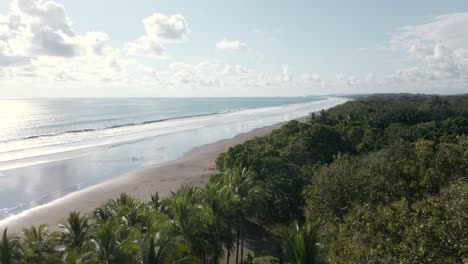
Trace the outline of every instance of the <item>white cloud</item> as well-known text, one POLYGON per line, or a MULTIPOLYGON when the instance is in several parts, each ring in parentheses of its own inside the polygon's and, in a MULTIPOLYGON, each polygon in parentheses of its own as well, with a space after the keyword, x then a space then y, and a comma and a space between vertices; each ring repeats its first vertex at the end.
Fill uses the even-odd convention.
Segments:
POLYGON ((55 75, 55 80, 58 81, 74 81, 77 79, 68 73, 64 71, 61 71, 59 72, 55 75))
POLYGON ((352 86, 361 85, 361 81, 357 78, 354 76, 349 76, 346 81, 346 83, 348 86, 352 86))
POLYGON ((0 67, 3 66, 13 66, 29 64, 30 60, 28 57, 17 55, 12 54, 11 48, 9 46, 8 42, 0 40, 0 67))
POLYGON ((75 43, 81 45, 87 49, 88 54, 93 54, 101 56, 107 54, 105 53, 111 52, 112 49, 109 44, 109 37, 106 33, 100 32, 87 32, 84 36, 79 36, 75 39, 75 43))
POLYGON ((204 60, 199 63, 193 65, 185 63, 172 63, 170 66, 170 80, 172 83, 189 85, 193 87, 206 86, 216 86, 214 85, 222 86, 227 79, 223 77, 225 70, 225 65, 220 64, 205 60, 204 60))
POLYGON ((239 41, 238 40, 232 41, 228 41, 225 37, 224 39, 217 43, 216 44, 216 49, 220 51, 237 51, 244 50, 247 48, 247 44, 239 41))
POLYGON ((438 16, 427 23, 406 26, 398 29, 391 37, 387 45, 391 50, 403 53, 403 61, 410 66, 396 70, 392 73, 377 76, 372 73, 362 76, 340 74, 336 75, 336 80, 328 83, 327 86, 335 87, 335 91, 357 93, 376 92, 410 92, 433 93, 466 93, 468 80, 468 12, 449 14, 438 16))
POLYGON ((28 42, 27 52, 32 55, 42 55, 66 57, 70 57, 77 56, 79 52, 79 47, 71 41, 75 36, 70 19, 66 16, 64 7, 52 1, 24 0, 13 0, 10 5, 12 13, 9 17, 13 21, 8 21, 8 25, 13 25, 16 23, 17 29, 10 28, 14 33, 15 37, 28 42))
POLYGON ((149 17, 142 20, 145 28, 145 35, 141 37, 137 40, 128 44, 128 54, 135 56, 151 56, 157 58, 162 58, 166 57, 166 52, 165 44, 179 42, 185 40, 190 32, 188 25, 185 19, 182 15, 172 15, 168 16, 160 13, 154 13, 149 17))
MULTIPOLYGON (((110 36, 103 32, 90 31, 85 33, 76 33, 64 7, 55 0, 11 0, 9 13, 0 16, 0 78, 3 85, 7 80, 14 84, 25 80, 31 84, 39 80, 47 86, 49 82, 69 82, 77 87, 82 83, 90 87, 114 86, 164 90, 161 94, 174 88, 171 96, 192 90, 198 90, 193 95, 217 93, 215 95, 284 95, 318 93, 379 91, 398 92, 406 91, 415 92, 447 91, 456 92, 466 92, 468 80, 468 13, 454 13, 436 17, 426 23, 406 26, 399 29, 391 36, 387 46, 403 54, 404 66, 387 75, 377 70, 378 75, 372 74, 357 74, 355 70, 347 74, 340 74, 335 78, 313 72, 303 73, 293 65, 273 65, 274 70, 254 68, 265 63, 251 63, 253 68, 206 59, 195 63, 171 62, 158 62, 158 66, 141 64, 140 57, 169 58, 168 51, 171 44, 184 42, 191 32, 183 15, 167 15, 156 13, 142 20, 144 28, 144 34, 120 49, 111 46, 110 36)), ((248 45, 241 41, 224 38, 215 44, 218 51, 240 51, 248 49, 248 45)))
POLYGON ((136 68, 139 72, 143 74, 144 76, 145 77, 156 80, 160 80, 158 79, 158 75, 155 69, 152 68, 142 64, 138 64, 136 68))
POLYGON ((316 82, 320 83, 322 80, 320 75, 316 73, 306 73, 301 75, 302 79, 302 80, 306 82, 316 82))
POLYGON ((5 66, 12 66, 25 65, 30 63, 30 58, 25 57, 21 56, 10 56, 6 54, 2 54, 0 51, 0 67, 5 66))
POLYGON ((456 49, 460 48, 465 49, 468 47, 468 12, 462 13, 453 13, 435 17, 431 22, 417 25, 410 25, 400 28, 397 33, 393 36, 391 41, 393 45, 399 45, 403 47, 410 45, 425 46, 434 43, 439 43, 452 49, 456 49))
POLYGON ((89 32, 83 35, 77 35, 72 28, 72 22, 67 16, 63 6, 53 1, 31 0, 12 0, 10 4, 10 13, 6 16, 0 16, 0 60, 2 65, 22 65, 33 60, 38 60, 42 57, 60 57, 65 59, 73 57, 88 56, 91 54, 102 56, 111 49, 108 43, 108 38, 107 34, 100 32, 89 32))
POLYGON ((249 72, 249 70, 242 66, 237 64, 236 65, 232 65, 228 64, 224 66, 223 75, 229 76, 233 76, 245 74, 249 72))
POLYGON ((77 34, 73 31, 71 19, 67 15, 63 6, 53 1, 33 0, 11 0, 10 5, 10 12, 5 16, 0 16, 0 68, 4 67, 2 78, 19 81, 24 81, 28 78, 40 78, 45 81, 85 81, 100 82, 104 80, 122 83, 136 81, 142 74, 129 74, 138 71, 136 62, 123 58, 121 51, 110 46, 108 34, 101 32, 88 32, 84 34, 77 34))
POLYGON ((170 83, 174 86, 179 88, 184 87, 188 87, 200 90, 207 90, 211 89, 219 95, 227 91, 235 91, 244 90, 254 92, 251 88, 254 87, 265 87, 273 83, 279 84, 278 80, 264 74, 237 64, 227 64, 215 62, 208 60, 203 60, 198 63, 194 64, 181 63, 181 62, 171 64, 168 72, 170 83))
POLYGON ((333 87, 336 92, 364 93, 369 92, 410 92, 433 93, 466 93, 468 80, 468 12, 448 14, 436 17, 429 22, 416 25, 409 25, 398 29, 391 37, 387 45, 391 50, 403 53, 403 61, 410 66, 396 70, 392 73, 377 76, 372 73, 362 76, 358 76, 343 74, 337 74, 335 80, 327 83, 326 87, 333 87))
MULTIPOLYGON (((109 42, 110 37, 106 33, 92 31, 81 34, 77 34, 73 29, 73 25, 63 6, 52 0, 11 0, 9 13, 0 15, 0 82, 2 87, 28 87, 28 93, 34 96, 35 92, 48 91, 53 91, 53 95, 60 94, 67 96, 78 94, 83 90, 89 91, 82 95, 98 94, 105 95, 106 87, 153 87, 160 83, 159 76, 154 69, 126 56, 126 50, 122 50, 112 47, 109 42), (70 90, 64 87, 76 87, 72 94, 68 94, 70 90), (100 92, 90 87, 105 88, 100 92), (44 89, 33 89, 40 86, 44 89), (59 87, 65 89, 55 89, 59 87)), ((169 19, 169 24, 158 29, 153 28, 153 32, 158 31, 166 43, 178 41, 176 36, 180 30, 171 31, 168 25, 174 24, 173 19, 169 19)), ((22 95, 5 89, 1 94, 22 95)))
POLYGON ((187 23, 185 19, 182 15, 174 15, 168 16, 159 13, 155 13, 142 21, 144 25, 146 33, 150 38, 168 41, 178 41, 184 39, 189 33, 189 29, 187 23))
POLYGON ((468 78, 468 12, 463 13, 453 13, 435 17, 431 22, 418 25, 411 25, 400 28, 396 34, 391 37, 390 44, 393 49, 405 51, 408 56, 416 62, 420 66, 399 70, 390 77, 394 80, 408 82, 438 82, 457 86, 466 85, 468 78))
POLYGON ((281 74, 283 83, 284 82, 291 82, 292 80, 292 74, 291 74, 289 65, 283 65, 282 67, 281 74))

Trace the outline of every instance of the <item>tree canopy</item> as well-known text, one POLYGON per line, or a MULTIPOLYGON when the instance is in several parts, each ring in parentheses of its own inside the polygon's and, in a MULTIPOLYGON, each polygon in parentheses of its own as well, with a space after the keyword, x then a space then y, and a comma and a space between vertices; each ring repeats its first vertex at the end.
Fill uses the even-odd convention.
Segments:
POLYGON ((0 241, 0 263, 219 263, 224 257, 235 256, 238 263, 468 263, 468 258, 468 115, 468 96, 388 95, 358 97, 342 105, 310 115, 306 122, 291 121, 266 136, 256 138, 232 147, 217 158, 216 163, 219 173, 213 175, 205 187, 183 186, 170 197, 162 198, 155 194, 146 202, 135 199, 125 194, 98 207, 89 216, 74 211, 54 232, 43 226, 26 228, 20 236, 9 236, 6 229, 0 241), (246 259, 242 258, 247 247, 250 253, 246 259))

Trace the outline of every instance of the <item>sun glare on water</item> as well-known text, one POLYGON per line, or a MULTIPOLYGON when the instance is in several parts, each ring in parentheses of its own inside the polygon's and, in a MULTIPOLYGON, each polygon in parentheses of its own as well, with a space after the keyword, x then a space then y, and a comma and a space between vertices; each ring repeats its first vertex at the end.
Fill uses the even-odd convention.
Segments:
POLYGON ((2 130, 9 128, 13 128, 28 124, 24 124, 25 120, 27 120, 29 116, 33 114, 34 110, 32 106, 29 101, 23 100, 0 100, 0 135, 2 130))
POLYGON ((0 117, 2 117, 14 115, 22 115, 30 113, 32 109, 30 103, 25 100, 12 100, 8 99, 10 100, 0 100, 0 110, 1 108, 0 117))

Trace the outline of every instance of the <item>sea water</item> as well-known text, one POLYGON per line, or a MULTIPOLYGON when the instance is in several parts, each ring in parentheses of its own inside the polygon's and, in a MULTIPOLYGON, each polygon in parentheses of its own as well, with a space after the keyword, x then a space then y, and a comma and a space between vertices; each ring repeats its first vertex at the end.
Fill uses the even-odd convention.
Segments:
POLYGON ((258 128, 293 119, 345 102, 346 98, 304 97, 293 97, 289 98, 156 98, 106 99, 38 99, 0 100, 0 219, 51 201, 78 190, 113 178, 129 171, 179 158, 193 148, 235 136, 258 128))

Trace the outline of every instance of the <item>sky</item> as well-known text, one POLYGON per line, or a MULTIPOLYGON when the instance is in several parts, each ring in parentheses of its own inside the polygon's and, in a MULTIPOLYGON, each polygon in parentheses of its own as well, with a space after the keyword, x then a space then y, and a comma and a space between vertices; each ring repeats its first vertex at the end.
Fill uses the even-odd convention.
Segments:
POLYGON ((386 1, 382 0, 330 1, 306 0, 199 0, 195 1, 171 0, 0 0, 0 98, 33 97, 115 97, 174 96, 181 97, 204 96, 291 96, 341 94, 402 92, 452 94, 468 92, 468 1, 440 0, 386 1))

